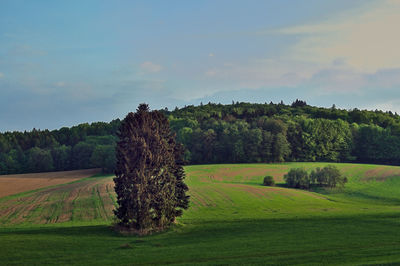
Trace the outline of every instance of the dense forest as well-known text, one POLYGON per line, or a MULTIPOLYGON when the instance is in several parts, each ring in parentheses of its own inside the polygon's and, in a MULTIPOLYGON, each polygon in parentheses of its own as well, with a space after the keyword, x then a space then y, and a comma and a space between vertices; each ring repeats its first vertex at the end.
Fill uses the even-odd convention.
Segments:
MULTIPOLYGON (((338 109, 334 105, 330 108, 313 107, 300 100, 297 100, 290 105, 269 103, 261 104, 242 103, 236 102, 229 105, 215 104, 211 103, 198 106, 189 106, 171 111, 166 109, 160 110, 168 117, 172 131, 176 132, 177 140, 185 146, 185 159, 188 164, 264 162, 308 161, 380 163, 381 164, 400 164, 400 116, 391 112, 373 111, 354 109, 350 110, 338 109)), ((8 132, 0 133, 0 174, 6 174, 78 169, 100 167, 106 172, 112 172, 115 164, 115 150, 117 131, 122 121, 116 119, 109 123, 101 122, 81 124, 70 128, 64 127, 57 130, 34 130, 27 132, 8 132)))

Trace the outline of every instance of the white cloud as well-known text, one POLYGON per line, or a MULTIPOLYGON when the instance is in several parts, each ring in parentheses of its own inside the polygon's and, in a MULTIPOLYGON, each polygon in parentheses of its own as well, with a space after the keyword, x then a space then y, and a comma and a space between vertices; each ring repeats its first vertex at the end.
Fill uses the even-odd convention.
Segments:
POLYGON ((208 57, 209 56, 210 57, 214 57, 214 54, 213 53, 209 53, 208 57))
POLYGON ((159 72, 164 68, 161 65, 157 64, 154 63, 149 61, 144 61, 140 66, 141 70, 145 72, 155 73, 159 72))
POLYGON ((4 77, 4 73, 0 72, 0 78, 3 78, 4 77))
POLYGON ((400 34, 398 34, 398 25, 400 25, 400 1, 388 1, 377 2, 373 5, 356 13, 354 12, 345 14, 328 21, 307 25, 302 25, 280 29, 277 33, 284 34, 293 34, 300 35, 300 40, 291 48, 289 57, 293 59, 311 61, 322 63, 330 63, 340 58, 349 66, 358 70, 368 72, 374 72, 383 68, 396 68, 400 67, 400 34))

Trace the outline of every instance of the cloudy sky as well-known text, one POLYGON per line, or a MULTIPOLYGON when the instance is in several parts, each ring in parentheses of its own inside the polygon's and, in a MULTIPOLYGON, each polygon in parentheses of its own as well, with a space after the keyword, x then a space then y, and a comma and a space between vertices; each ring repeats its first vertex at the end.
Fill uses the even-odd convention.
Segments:
POLYGON ((322 1, 318 0, 240 1, 101 1, 95 0, 37 1, 0 0, 0 131, 40 129, 53 129, 85 122, 108 121, 118 117, 122 118, 130 111, 134 111, 139 103, 146 102, 153 109, 181 107, 185 105, 212 102, 230 103, 234 101, 259 102, 282 101, 289 103, 298 98, 312 105, 329 107, 333 104, 341 108, 380 109, 400 112, 400 0, 342 0, 322 1))

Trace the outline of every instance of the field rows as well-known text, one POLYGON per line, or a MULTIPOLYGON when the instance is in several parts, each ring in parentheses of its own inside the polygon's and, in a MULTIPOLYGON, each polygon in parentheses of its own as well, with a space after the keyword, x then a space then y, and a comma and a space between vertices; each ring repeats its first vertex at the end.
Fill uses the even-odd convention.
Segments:
POLYGON ((79 180, 86 177, 89 177, 100 172, 102 169, 88 169, 84 170, 64 171, 57 172, 39 173, 28 174, 10 175, 0 175, 0 198, 10 195, 42 188, 50 186, 58 185, 67 183, 79 180))
POLYGON ((0 199, 0 224, 18 224, 22 223, 31 224, 42 224, 81 221, 91 221, 96 220, 111 221, 112 217, 112 211, 115 205, 115 197, 112 178, 102 177, 100 178, 87 178, 82 181, 67 184, 17 196, 0 199))
POLYGON ((110 265, 155 264, 198 264, 202 265, 229 264, 287 264, 319 265, 323 264, 344 265, 400 263, 400 182, 400 167, 350 164, 336 164, 349 179, 345 189, 309 191, 285 188, 283 182, 283 175, 292 167, 303 167, 309 170, 327 165, 325 163, 287 163, 283 164, 201 165, 185 167, 191 200, 190 207, 169 232, 143 237, 124 237, 110 230, 115 202, 112 176, 97 176, 85 178, 65 184, 53 186, 0 198, 0 260, 6 264, 33 264, 39 261, 44 264, 110 265), (264 175, 272 175, 277 183, 277 187, 266 187, 261 185, 264 175))

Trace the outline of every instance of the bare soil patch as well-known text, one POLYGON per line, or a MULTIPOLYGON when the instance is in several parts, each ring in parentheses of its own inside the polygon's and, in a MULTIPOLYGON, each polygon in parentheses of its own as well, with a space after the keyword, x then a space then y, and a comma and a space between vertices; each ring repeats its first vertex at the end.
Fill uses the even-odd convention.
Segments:
POLYGON ((375 181, 383 182, 391 178, 396 177, 400 177, 400 169, 396 169, 383 167, 377 167, 379 168, 372 169, 365 172, 365 174, 364 178, 360 179, 363 181, 367 181, 377 180, 375 181))
POLYGON ((6 196, 28 191, 46 187, 56 185, 67 183, 91 176, 100 172, 102 169, 87 169, 83 170, 65 171, 55 172, 37 173, 29 174, 7 175, 0 175, 0 198, 6 196))
POLYGON ((272 169, 267 167, 263 168, 259 167, 255 168, 253 167, 249 167, 241 168, 233 167, 231 168, 221 168, 216 170, 213 174, 206 177, 199 179, 204 182, 209 182, 213 180, 221 182, 228 181, 233 181, 237 177, 241 177, 242 181, 250 180, 255 177, 263 177, 267 175, 273 176, 275 181, 280 182, 283 180, 283 176, 287 171, 286 166, 278 169, 272 169))

